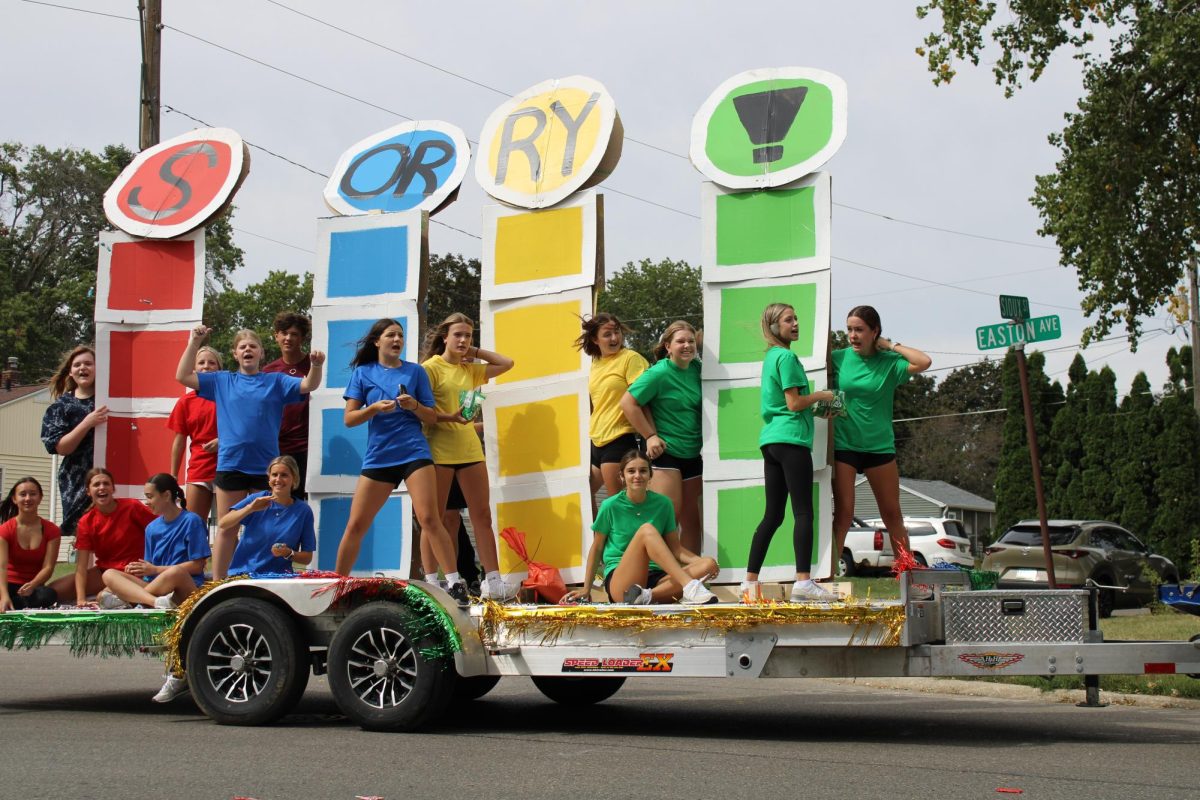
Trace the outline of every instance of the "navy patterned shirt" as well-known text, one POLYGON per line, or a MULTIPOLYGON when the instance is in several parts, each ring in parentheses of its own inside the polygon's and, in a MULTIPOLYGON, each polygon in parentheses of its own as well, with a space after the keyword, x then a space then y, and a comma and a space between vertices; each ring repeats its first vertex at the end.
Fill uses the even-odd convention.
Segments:
MULTIPOLYGON (((58 483, 62 506, 62 536, 73 536, 79 519, 90 506, 84 479, 87 471, 93 467, 95 430, 91 429, 74 452, 61 458, 58 473, 58 483)), ((78 426, 95 407, 95 398, 78 399, 71 392, 61 396, 49 406, 42 420, 41 438, 48 452, 53 455, 60 440, 78 426)))

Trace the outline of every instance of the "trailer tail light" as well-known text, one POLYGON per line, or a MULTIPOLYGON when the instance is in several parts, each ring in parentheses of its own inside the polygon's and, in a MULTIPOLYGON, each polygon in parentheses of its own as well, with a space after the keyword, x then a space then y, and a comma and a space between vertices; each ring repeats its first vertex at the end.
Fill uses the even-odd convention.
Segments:
POLYGON ((877 551, 882 551, 883 547, 883 530, 877 528, 874 533, 873 542, 873 549, 877 551))
POLYGON ((946 549, 953 550, 957 550, 957 543, 950 539, 944 537, 937 540, 936 544, 941 547, 946 549))

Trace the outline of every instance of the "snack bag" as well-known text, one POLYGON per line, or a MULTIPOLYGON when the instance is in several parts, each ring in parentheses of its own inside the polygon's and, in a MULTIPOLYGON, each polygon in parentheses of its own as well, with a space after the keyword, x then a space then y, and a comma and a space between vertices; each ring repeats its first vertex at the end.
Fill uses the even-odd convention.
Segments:
POLYGON ((474 420, 481 408, 484 396, 481 390, 477 388, 470 390, 464 390, 460 391, 459 396, 461 411, 461 416, 466 420, 470 421, 474 420))

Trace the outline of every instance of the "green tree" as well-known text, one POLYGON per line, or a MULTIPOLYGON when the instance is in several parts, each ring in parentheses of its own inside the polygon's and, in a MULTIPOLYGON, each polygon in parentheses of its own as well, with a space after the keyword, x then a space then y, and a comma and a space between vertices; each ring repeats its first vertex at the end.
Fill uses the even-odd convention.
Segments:
POLYGON ((232 347, 233 336, 239 329, 255 330, 262 338, 265 351, 264 364, 279 357, 279 349, 274 340, 272 325, 275 315, 281 311, 293 311, 304 314, 310 313, 313 294, 313 275, 307 272, 302 276, 274 269, 261 282, 248 286, 243 290, 230 289, 209 295, 206 299, 204 320, 213 330, 208 343, 219 351, 228 364, 232 347))
POLYGON ((453 312, 460 312, 477 321, 476 330, 476 343, 479 330, 478 320, 481 306, 480 271, 481 265, 478 259, 466 259, 460 254, 439 255, 430 256, 424 314, 424 328, 420 333, 422 344, 428 328, 437 325, 453 312))
POLYGON ((1113 467, 1113 500, 1116 507, 1116 521, 1153 546, 1157 544, 1150 538, 1154 516, 1157 458, 1156 441, 1159 416, 1156 412, 1154 400, 1146 374, 1140 371, 1133 380, 1129 394, 1121 403, 1116 436, 1118 449, 1113 467))
POLYGON ((1161 422, 1156 441, 1157 462, 1154 477, 1155 512, 1149 538, 1151 543, 1180 567, 1181 574, 1187 574, 1195 565, 1190 563, 1191 544, 1200 529, 1200 463, 1200 423, 1189 401, 1180 395, 1164 395, 1158 407, 1161 422))
POLYGON ((1106 366, 1089 374, 1084 386, 1085 413, 1086 425, 1083 432, 1081 468, 1078 495, 1078 502, 1083 517, 1115 520, 1119 510, 1115 502, 1113 479, 1118 451, 1117 443, 1114 437, 1118 429, 1115 374, 1106 366))
POLYGON ((1044 455, 1043 468, 1049 516, 1069 519, 1089 515, 1080 504, 1080 483, 1084 457, 1084 434, 1088 426, 1084 388, 1088 379, 1088 370, 1083 356, 1077 353, 1068 370, 1068 383, 1063 404, 1055 414, 1048 439, 1042 446, 1044 455))
POLYGON ((1124 325, 1131 344, 1136 347, 1142 319, 1167 304, 1197 249, 1200 183, 1200 6, 1190 0, 1026 0, 1008 3, 1005 15, 997 17, 998 3, 975 0, 933 0, 917 7, 919 18, 940 11, 942 29, 929 35, 917 53, 926 56, 936 84, 953 79, 955 61, 966 59, 977 66, 990 38, 1001 51, 992 64, 996 80, 1010 96, 1025 78, 1037 81, 1055 51, 1065 46, 1084 64, 1084 95, 1062 131, 1049 137, 1062 154, 1054 173, 1037 177, 1033 201, 1043 221, 1041 233, 1058 241, 1061 264, 1074 269, 1086 294, 1082 309, 1096 320, 1083 334, 1084 343, 1105 336, 1115 325, 1124 325), (1094 41, 1097 32, 1107 33, 1108 47, 1094 41))
POLYGON ((698 327, 703 323, 700 269, 684 262, 667 259, 657 262, 644 259, 636 264, 631 261, 610 278, 598 298, 597 311, 606 311, 615 314, 633 330, 627 338, 628 345, 653 361, 652 350, 664 330, 673 321, 682 319, 698 327))
MULTIPOLYGON (((1003 361, 1001 377, 1003 406, 1007 409, 1003 429, 1003 437, 995 484, 996 508, 996 532, 1002 531, 1018 520, 1037 517, 1037 507, 1016 357, 1011 350, 1003 361)), ((1045 357, 1041 352, 1034 352, 1026 356, 1035 431, 1040 447, 1044 448, 1061 391, 1051 384, 1044 371, 1045 357)))

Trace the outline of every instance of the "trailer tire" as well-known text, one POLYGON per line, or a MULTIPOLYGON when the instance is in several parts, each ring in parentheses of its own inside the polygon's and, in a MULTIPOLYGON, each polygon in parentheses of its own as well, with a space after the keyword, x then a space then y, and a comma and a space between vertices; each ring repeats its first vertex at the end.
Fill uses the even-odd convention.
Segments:
POLYGON ((344 714, 365 730, 413 731, 419 728, 442 711, 450 700, 455 683, 452 664, 423 655, 422 651, 440 644, 431 633, 415 639, 409 634, 413 627, 413 613, 407 608, 394 602, 370 602, 353 611, 340 625, 331 642, 328 661, 328 683, 337 705, 344 714))
POLYGON ((532 676, 532 680, 535 686, 548 698, 560 704, 570 706, 584 706, 598 703, 609 698, 619 690, 625 681, 625 677, 532 676))
POLYGON ((855 575, 856 571, 856 565, 850 552, 846 549, 842 554, 839 560, 839 573, 837 577, 851 577, 855 575))
POLYGON ((270 603, 256 598, 239 597, 217 604, 200 619, 187 647, 186 666, 190 688, 200 709, 218 724, 250 726, 273 722, 291 710, 303 694, 310 676, 306 647, 294 618, 270 603))
POLYGON ((458 676, 454 684, 453 702, 469 702, 482 698, 498 684, 501 676, 489 675, 479 675, 481 676, 464 677, 458 676))

